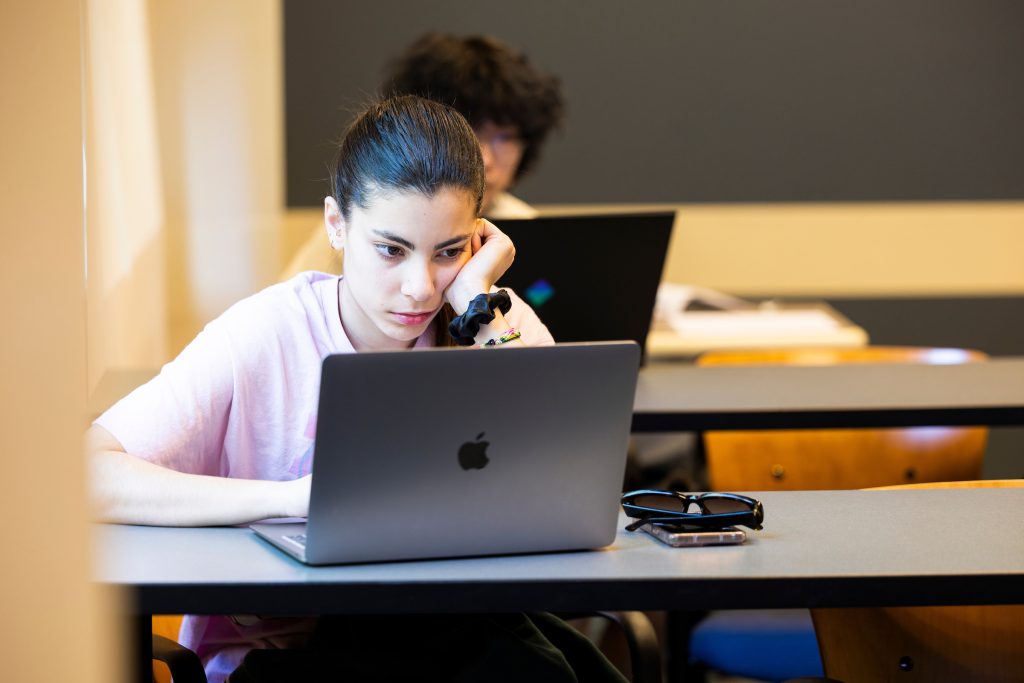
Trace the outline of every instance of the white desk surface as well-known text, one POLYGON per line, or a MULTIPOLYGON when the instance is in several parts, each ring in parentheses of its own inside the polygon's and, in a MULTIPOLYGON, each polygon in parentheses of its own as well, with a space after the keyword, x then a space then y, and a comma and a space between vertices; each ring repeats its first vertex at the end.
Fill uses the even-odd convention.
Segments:
POLYGON ((244 528, 183 529, 101 525, 97 529, 97 582, 130 588, 138 613, 256 613, 261 614, 443 612, 618 609, 682 609, 1024 603, 1024 488, 930 490, 766 492, 753 494, 765 505, 765 527, 741 546, 671 549, 642 534, 621 531, 611 547, 594 551, 309 568, 278 551, 244 528))

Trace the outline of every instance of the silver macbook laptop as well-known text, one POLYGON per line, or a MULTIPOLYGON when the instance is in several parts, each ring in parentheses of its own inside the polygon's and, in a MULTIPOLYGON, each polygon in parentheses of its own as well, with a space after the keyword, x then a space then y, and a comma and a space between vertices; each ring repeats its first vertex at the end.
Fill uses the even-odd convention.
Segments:
POLYGON ((309 515, 307 523, 260 523, 251 526, 260 536, 306 564, 327 564, 584 549, 608 545, 614 539, 640 356, 639 346, 632 342, 597 342, 494 350, 437 349, 404 352, 340 354, 327 357, 323 363, 309 515))

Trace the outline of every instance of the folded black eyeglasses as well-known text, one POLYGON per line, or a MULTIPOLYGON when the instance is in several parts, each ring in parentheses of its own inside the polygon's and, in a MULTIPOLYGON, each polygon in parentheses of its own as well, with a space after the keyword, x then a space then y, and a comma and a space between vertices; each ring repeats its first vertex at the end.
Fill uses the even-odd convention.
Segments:
POLYGON ((636 520, 625 528, 631 532, 648 523, 675 528, 690 528, 696 530, 709 530, 738 525, 745 526, 751 529, 761 529, 764 516, 763 506, 760 501, 742 495, 730 493, 716 493, 691 494, 662 490, 637 490, 622 494, 622 506, 627 515, 636 520), (696 510, 690 511, 694 505, 696 510))

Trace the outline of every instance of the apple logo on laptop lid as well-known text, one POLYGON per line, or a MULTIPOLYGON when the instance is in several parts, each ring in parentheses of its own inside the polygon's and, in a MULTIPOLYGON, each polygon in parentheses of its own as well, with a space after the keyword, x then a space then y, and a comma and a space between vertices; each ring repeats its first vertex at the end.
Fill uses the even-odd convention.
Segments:
POLYGON ((489 441, 482 441, 485 433, 481 432, 476 436, 476 440, 463 443, 459 449, 458 454, 458 460, 460 465, 464 470, 481 469, 485 467, 489 461, 486 450, 489 445, 489 441))

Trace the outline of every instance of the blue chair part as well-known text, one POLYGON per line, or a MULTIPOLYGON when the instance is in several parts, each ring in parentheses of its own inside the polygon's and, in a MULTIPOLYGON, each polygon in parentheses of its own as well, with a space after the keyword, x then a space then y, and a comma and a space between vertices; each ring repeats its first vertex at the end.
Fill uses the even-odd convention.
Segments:
POLYGON ((824 675, 820 654, 809 609, 789 610, 738 610, 713 612, 696 626, 691 636, 690 647, 691 658, 713 670, 725 672, 731 675, 772 682, 803 677, 820 677, 824 675))

